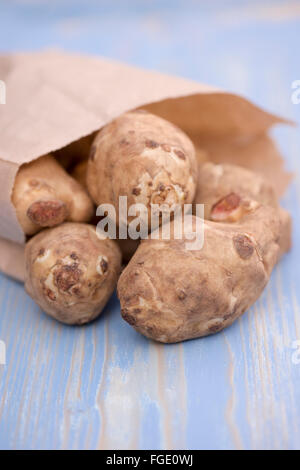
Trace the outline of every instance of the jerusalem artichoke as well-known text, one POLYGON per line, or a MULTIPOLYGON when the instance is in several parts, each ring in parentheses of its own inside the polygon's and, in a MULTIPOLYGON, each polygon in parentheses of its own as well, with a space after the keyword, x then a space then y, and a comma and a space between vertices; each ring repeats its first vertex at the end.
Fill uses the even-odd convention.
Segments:
POLYGON ((77 222, 88 222, 91 218, 93 214, 93 204, 84 188, 69 175, 65 171, 59 164, 52 155, 47 155, 27 164, 22 165, 17 173, 12 195, 12 201, 15 207, 18 220, 25 234, 31 235, 39 231, 44 227, 51 227, 59 224, 67 220, 77 222))
POLYGON ((95 227, 86 224, 72 223, 65 223, 57 227, 45 230, 36 235, 27 243, 25 251, 26 270, 25 277, 25 288, 28 293, 47 314, 64 323, 71 324, 81 324, 89 322, 98 316, 104 308, 116 285, 121 266, 121 255, 117 244, 111 239, 102 240, 98 238, 95 227))
POLYGON ((148 221, 150 226, 150 210, 152 204, 172 206, 181 206, 187 203, 192 203, 195 193, 197 174, 197 168, 194 145, 186 134, 172 124, 157 116, 139 110, 126 113, 114 120, 99 131, 92 146, 88 165, 87 178, 87 186, 90 194, 96 204, 109 203, 115 207, 118 221, 119 219, 119 196, 127 196, 127 202, 128 206, 139 203, 144 204, 148 210, 148 221))
POLYGON ((231 324, 249 308, 259 297, 267 283, 273 268, 281 256, 290 248, 291 222, 289 214, 278 207, 275 197, 269 186, 264 184, 256 175, 249 173, 245 179, 245 188, 239 176, 245 174, 243 169, 233 168, 234 178, 229 178, 229 166, 221 167, 207 163, 206 170, 199 174, 206 175, 199 183, 201 189, 198 202, 207 203, 208 209, 206 216, 212 220, 204 220, 204 243, 202 249, 190 250, 185 246, 190 240, 189 235, 193 234, 197 220, 195 216, 187 216, 183 229, 185 236, 181 239, 175 239, 174 235, 168 240, 163 240, 160 233, 158 239, 151 238, 142 241, 135 254, 119 279, 118 290, 123 318, 137 330, 146 336, 161 342, 176 342, 211 334, 219 331, 231 324))

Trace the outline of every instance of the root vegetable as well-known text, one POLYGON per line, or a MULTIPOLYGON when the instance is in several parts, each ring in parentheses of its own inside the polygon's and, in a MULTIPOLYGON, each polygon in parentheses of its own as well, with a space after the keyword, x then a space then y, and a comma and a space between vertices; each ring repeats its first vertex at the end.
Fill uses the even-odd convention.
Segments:
POLYGON ((36 235, 27 243, 25 251, 26 268, 25 281, 25 288, 28 293, 47 314, 64 323, 71 324, 81 324, 89 322, 98 316, 104 308, 116 285, 121 267, 121 255, 117 244, 111 240, 100 240, 96 233, 95 227, 86 224, 72 223, 65 223, 57 227, 47 229, 36 235))
POLYGON ((119 201, 119 196, 127 196, 128 207, 133 204, 142 203, 148 208, 148 220, 150 224, 150 204, 181 205, 192 202, 195 194, 197 174, 197 166, 194 146, 186 134, 172 124, 159 117, 140 110, 126 113, 102 128, 96 137, 92 146, 88 165, 87 178, 87 184, 89 192, 96 204, 111 203, 116 209, 118 221, 119 215, 118 209, 119 201))
POLYGON ((91 218, 93 214, 93 204, 86 191, 69 175, 65 171, 59 164, 52 155, 46 155, 30 163, 22 165, 17 173, 12 195, 12 201, 15 207, 18 220, 25 234, 32 235, 40 230, 44 227, 51 227, 59 224, 67 220, 78 222, 88 222, 91 218))
MULTIPOLYGON (((212 209, 215 204, 219 203, 222 199, 231 206, 235 204, 239 207, 238 201, 234 194, 240 198, 242 197, 251 199, 276 208, 278 205, 276 196, 272 185, 259 175, 249 170, 236 165, 226 164, 215 164, 207 162, 199 165, 198 172, 198 181, 194 204, 204 204, 205 218, 218 221, 222 221, 215 212, 212 216, 212 209), (228 197, 231 193, 232 197, 228 197)), ((232 216, 235 215, 230 211, 232 216)))
POLYGON ((230 325, 239 317, 257 300, 267 283, 273 268, 282 254, 290 248, 291 221, 287 212, 264 205, 252 200, 240 199, 239 220, 225 223, 204 221, 204 246, 198 250, 187 250, 188 235, 195 229, 196 216, 188 216, 184 239, 158 240, 150 239, 142 241, 135 254, 119 279, 118 290, 123 318, 138 331, 148 337, 164 343, 172 343, 215 333, 230 325))

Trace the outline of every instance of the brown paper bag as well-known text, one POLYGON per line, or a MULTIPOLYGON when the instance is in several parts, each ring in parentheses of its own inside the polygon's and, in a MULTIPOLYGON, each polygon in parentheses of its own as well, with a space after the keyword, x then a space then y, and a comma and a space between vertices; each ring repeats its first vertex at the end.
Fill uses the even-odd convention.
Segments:
POLYGON ((216 161, 230 161, 259 171, 275 182, 279 193, 284 190, 290 177, 283 169, 283 162, 267 133, 271 125, 288 122, 266 112, 241 97, 195 82, 140 69, 104 59, 93 57, 69 54, 58 51, 48 51, 35 53, 0 55, 0 79, 6 84, 6 105, 0 105, 0 235, 0 270, 18 279, 23 280, 23 246, 25 239, 11 202, 11 194, 16 173, 20 165, 47 153, 60 149, 77 140, 92 133, 125 111, 140 107, 147 109, 173 122, 190 135, 199 151, 199 157, 216 161))

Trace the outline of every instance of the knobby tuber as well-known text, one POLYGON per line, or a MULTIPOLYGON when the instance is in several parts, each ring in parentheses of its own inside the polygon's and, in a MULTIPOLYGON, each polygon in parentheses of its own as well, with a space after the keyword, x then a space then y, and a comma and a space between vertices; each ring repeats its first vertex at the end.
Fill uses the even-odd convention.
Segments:
POLYGON ((12 195, 12 201, 15 207, 18 220, 25 234, 30 235, 34 234, 39 231, 44 227, 50 227, 58 225, 67 220, 77 222, 88 222, 91 218, 93 214, 93 203, 84 188, 69 175, 64 170, 52 155, 47 155, 27 164, 22 165, 17 173, 12 195))
POLYGON ((145 205, 148 211, 145 217, 150 226, 150 209, 151 205, 181 206, 187 203, 192 203, 195 194, 197 174, 197 166, 194 146, 186 134, 172 124, 159 117, 141 110, 137 110, 122 115, 100 130, 93 143, 88 164, 87 177, 87 185, 90 194, 96 204, 109 203, 115 207, 118 221, 119 196, 127 196, 128 207, 140 203, 145 205))
POLYGON ((91 225, 67 222, 57 227, 44 230, 32 238, 26 245, 25 254, 26 269, 25 274, 25 288, 28 293, 47 314, 64 323, 71 324, 82 324, 91 321, 101 313, 116 285, 121 267, 121 253, 116 243, 110 239, 103 240, 98 238, 95 227, 91 225))
MULTIPOLYGON (((206 194, 203 189, 199 202, 205 203, 207 197, 209 208, 208 219, 204 221, 204 243, 202 249, 188 250, 186 244, 195 229, 196 216, 186 216, 185 237, 179 240, 172 237, 171 240, 153 239, 143 240, 130 262, 123 272, 118 283, 118 290, 123 318, 138 331, 148 337, 161 342, 175 342, 216 333, 231 324, 255 302, 268 282, 272 270, 280 257, 290 248, 291 220, 289 214, 278 207, 276 201, 267 188, 249 186, 250 198, 245 196, 241 179, 233 179, 229 182, 229 175, 223 179, 226 185, 225 194, 222 190, 223 178, 219 177, 214 194, 209 183, 206 194), (268 202, 264 204, 256 199, 268 202)), ((257 179, 257 176, 252 174, 249 178, 257 179)), ((220 175, 221 169, 215 169, 220 175)), ((203 187, 207 184, 203 179, 203 187)))
MULTIPOLYGON (((212 208, 217 202, 231 194, 235 194, 239 197, 249 198, 267 205, 274 207, 278 207, 277 198, 273 186, 266 181, 263 177, 245 168, 230 164, 215 164, 207 162, 199 165, 198 172, 198 181, 194 204, 204 204, 204 210, 205 218, 211 218, 211 212, 212 208)), ((231 198, 231 203, 234 204, 235 195, 231 198)), ((235 216, 234 211, 230 211, 232 216, 235 216)), ((220 221, 214 218, 212 220, 220 221)), ((226 200, 230 202, 230 198, 226 200)), ((218 217, 216 213, 214 217, 218 217)))

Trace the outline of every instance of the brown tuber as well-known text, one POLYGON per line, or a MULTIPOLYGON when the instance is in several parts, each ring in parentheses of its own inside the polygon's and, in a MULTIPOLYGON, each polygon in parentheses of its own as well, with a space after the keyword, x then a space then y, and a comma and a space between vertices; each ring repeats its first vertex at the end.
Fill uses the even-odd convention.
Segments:
POLYGON ((98 238, 95 227, 87 224, 73 223, 65 223, 57 227, 45 230, 36 235, 27 243, 25 251, 26 270, 25 277, 25 288, 28 293, 47 314, 64 323, 71 324, 84 324, 94 319, 100 314, 115 288, 121 267, 121 255, 117 244, 111 239, 102 240, 98 238))
MULTIPOLYGON (((235 195, 238 195, 238 198, 245 197, 273 207, 278 207, 277 199, 272 185, 259 175, 245 168, 230 164, 215 164, 208 162, 199 165, 198 172, 198 181, 194 204, 204 204, 205 219, 211 218, 211 211, 214 205, 226 197, 224 204, 234 205, 235 203, 239 208, 239 204, 235 195)), ((215 211, 216 221, 221 221, 215 211)), ((230 211, 233 218, 235 214, 230 211)))
POLYGON ((134 204, 140 203, 146 205, 148 212, 148 221, 150 225, 150 212, 151 204, 173 206, 181 206, 187 203, 192 203, 195 194, 197 175, 197 168, 194 145, 186 134, 169 122, 157 116, 141 110, 137 110, 123 114, 100 130, 93 143, 88 164, 87 177, 87 186, 90 194, 96 204, 109 203, 115 207, 118 221, 119 196, 127 196, 128 207, 134 204))
MULTIPOLYGON (((213 193, 209 184, 205 195, 204 189, 199 202, 205 203, 207 199, 210 210, 209 217, 215 219, 204 221, 204 243, 202 249, 188 250, 186 243, 191 243, 187 236, 195 230, 196 216, 187 216, 187 221, 184 239, 158 240, 153 239, 143 240, 130 262, 123 272, 118 283, 118 290, 123 318, 138 331, 148 337, 161 342, 168 343, 182 341, 215 333, 230 325, 248 309, 258 298, 269 280, 272 270, 279 259, 290 247, 291 221, 289 214, 278 207, 267 187, 255 190, 258 199, 265 199, 269 204, 263 204, 253 198, 245 197, 240 178, 228 184, 229 176, 225 178, 227 196, 222 190, 223 179, 220 177, 213 193)), ((254 188, 250 185, 249 192, 253 195, 254 188)), ((239 169, 235 167, 234 172, 238 173, 239 169)), ((252 174, 254 183, 257 177, 252 174)), ((216 172, 221 173, 219 167, 216 172)))
POLYGON ((84 188, 78 183, 63 169, 52 155, 46 155, 30 163, 22 165, 17 173, 12 195, 12 201, 15 207, 18 220, 25 234, 30 235, 34 234, 39 231, 44 227, 51 227, 58 225, 67 220, 77 222, 88 222, 91 218, 93 214, 93 204, 84 188))

